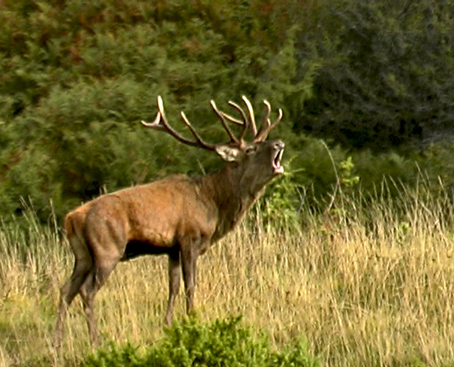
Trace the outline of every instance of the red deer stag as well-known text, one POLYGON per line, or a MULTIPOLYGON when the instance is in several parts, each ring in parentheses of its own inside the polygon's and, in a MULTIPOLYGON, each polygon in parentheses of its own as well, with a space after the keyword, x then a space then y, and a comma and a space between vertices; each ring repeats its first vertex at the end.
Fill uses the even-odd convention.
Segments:
POLYGON ((266 112, 262 123, 257 130, 252 104, 243 96, 243 101, 247 111, 233 102, 228 102, 241 114, 241 120, 220 111, 212 100, 212 107, 230 138, 229 142, 221 144, 205 143, 182 112, 180 116, 195 140, 189 139, 181 135, 168 124, 161 97, 157 97, 158 109, 156 119, 151 123, 141 121, 145 127, 168 133, 182 143, 216 152, 227 163, 220 172, 192 178, 183 175, 173 175, 158 181, 126 189, 101 196, 77 208, 66 216, 64 225, 68 239, 75 256, 75 263, 72 275, 62 288, 56 330, 55 346, 60 347, 67 309, 77 294, 81 296, 86 314, 91 342, 97 344, 97 334, 93 308, 95 295, 103 285, 118 262, 148 254, 154 255, 167 254, 169 259, 169 297, 165 320, 169 325, 172 321, 175 300, 180 284, 180 269, 183 269, 187 312, 193 308, 196 264, 198 256, 206 252, 209 247, 237 225, 247 211, 264 190, 265 185, 273 178, 283 173, 281 162, 284 145, 283 141, 264 141, 282 118, 281 109, 275 122, 270 121, 271 105, 265 100, 266 112), (235 137, 227 122, 240 125, 239 135, 235 137), (246 142, 244 138, 248 130, 253 134, 253 142, 246 142))

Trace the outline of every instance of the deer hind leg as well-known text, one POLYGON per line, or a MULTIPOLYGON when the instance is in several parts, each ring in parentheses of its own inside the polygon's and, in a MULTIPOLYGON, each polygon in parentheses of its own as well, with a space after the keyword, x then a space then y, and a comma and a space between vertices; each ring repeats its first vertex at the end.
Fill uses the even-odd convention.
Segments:
POLYGON ((82 285, 85 281, 91 270, 93 263, 90 253, 83 242, 78 240, 76 236, 70 239, 70 240, 75 256, 75 263, 73 272, 68 281, 63 286, 61 289, 60 300, 58 311, 55 340, 54 345, 57 349, 60 347, 63 335, 63 327, 66 317, 68 308, 76 296, 79 292, 82 285))
POLYGON ((181 271, 180 255, 179 251, 174 251, 169 254, 169 295, 167 311, 165 318, 165 323, 168 325, 172 324, 174 308, 175 300, 179 290, 180 285, 181 271))
POLYGON ((80 294, 82 298, 87 321, 90 338, 92 345, 98 345, 98 335, 94 311, 94 300, 97 293, 104 284, 111 273, 119 261, 120 257, 114 257, 116 258, 104 259, 95 259, 95 265, 86 278, 80 290, 80 294))

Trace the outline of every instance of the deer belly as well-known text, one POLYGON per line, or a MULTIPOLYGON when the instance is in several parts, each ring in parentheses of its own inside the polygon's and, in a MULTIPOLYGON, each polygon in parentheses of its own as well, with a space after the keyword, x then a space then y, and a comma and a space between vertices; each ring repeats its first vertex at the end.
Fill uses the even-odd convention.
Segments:
POLYGON ((149 242, 133 240, 135 241, 129 241, 125 249, 125 251, 120 261, 126 261, 134 258, 139 256, 148 255, 158 255, 167 254, 171 251, 171 247, 164 247, 156 246, 149 242))

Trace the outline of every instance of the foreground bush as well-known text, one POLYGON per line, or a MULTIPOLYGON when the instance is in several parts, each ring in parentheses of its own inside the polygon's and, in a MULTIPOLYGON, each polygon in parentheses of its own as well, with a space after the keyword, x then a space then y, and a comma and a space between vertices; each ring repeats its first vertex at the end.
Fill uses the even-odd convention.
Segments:
POLYGON ((149 347, 142 353, 135 347, 130 344, 120 347, 112 344, 109 349, 102 350, 87 359, 83 365, 85 367, 113 367, 118 366, 127 367, 164 366, 168 367, 175 366, 279 366, 318 366, 316 360, 309 355, 303 343, 298 343, 287 348, 283 351, 274 351, 268 338, 262 335, 256 336, 251 329, 242 325, 239 317, 220 320, 207 324, 199 323, 193 319, 175 325, 171 328, 166 330, 164 338, 159 344, 149 347))

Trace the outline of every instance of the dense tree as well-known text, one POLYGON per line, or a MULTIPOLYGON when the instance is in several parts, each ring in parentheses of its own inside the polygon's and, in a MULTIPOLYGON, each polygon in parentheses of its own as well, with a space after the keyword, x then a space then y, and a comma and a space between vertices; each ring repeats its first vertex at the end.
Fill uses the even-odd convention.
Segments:
POLYGON ((454 133, 453 87, 454 81, 454 58, 452 50, 454 43, 454 1, 403 0, 393 1, 362 1, 340 0, 326 8, 318 24, 319 30, 313 33, 302 33, 299 44, 300 60, 303 69, 316 62, 318 75, 314 78, 312 97, 304 103, 300 112, 301 118, 298 124, 298 129, 312 132, 320 136, 329 137, 345 146, 359 148, 368 147, 380 151, 415 143, 419 144, 454 133))

